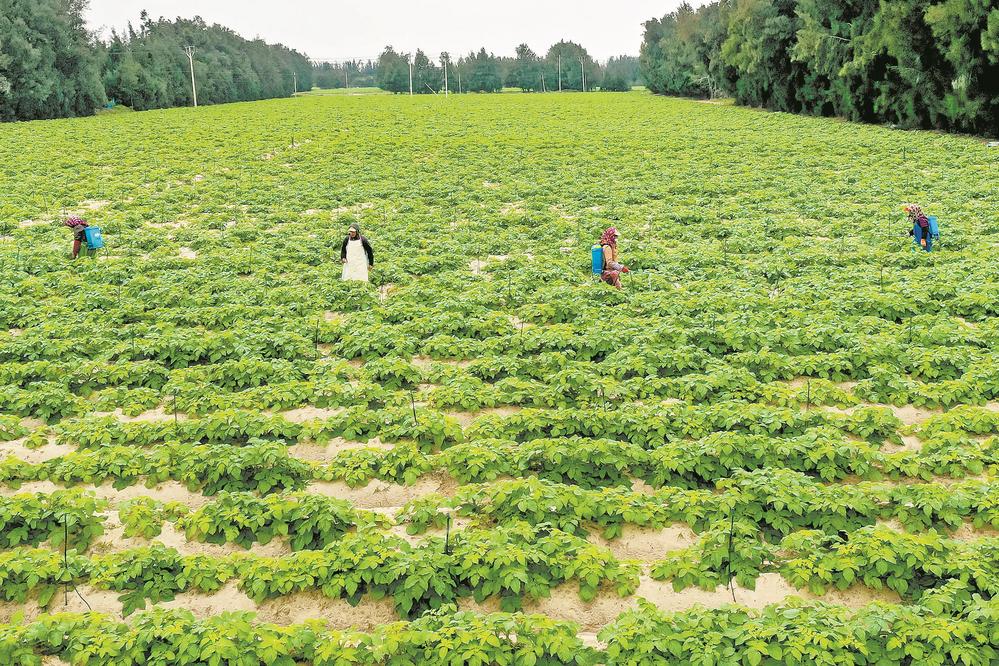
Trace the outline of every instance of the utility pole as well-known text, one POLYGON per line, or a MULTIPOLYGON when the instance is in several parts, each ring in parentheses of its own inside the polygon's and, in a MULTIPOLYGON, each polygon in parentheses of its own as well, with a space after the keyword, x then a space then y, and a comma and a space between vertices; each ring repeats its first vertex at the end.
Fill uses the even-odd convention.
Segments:
POLYGON ((349 72, 348 65, 344 64, 345 76, 345 89, 349 89, 349 72))
POLYGON ((447 66, 448 64, 448 60, 444 58, 444 63, 445 95, 447 96, 449 95, 448 84, 448 70, 447 66))
POLYGON ((558 78, 559 76, 558 88, 559 92, 562 92, 562 73, 561 64, 562 56, 560 51, 558 57, 558 78))
POLYGON ((414 95, 413 90, 413 64, 410 60, 409 65, 409 84, 410 96, 414 95))
POLYGON ((541 74, 542 92, 547 92, 545 82, 544 73, 542 72, 541 74))
POLYGON ((187 46, 183 48, 189 59, 193 100, 195 109, 198 106, 197 95, 193 62, 193 55, 195 50, 195 46, 187 46))
POLYGON ((293 72, 294 82, 294 94, 298 95, 297 94, 298 91, 297 86, 297 72, 293 72))
POLYGON ((583 58, 580 56, 581 75, 582 87, 582 92, 585 92, 585 74, 583 58))
POLYGON ((458 92, 460 95, 462 90, 461 81, 461 74, 460 65, 457 69, 458 77, 458 92))

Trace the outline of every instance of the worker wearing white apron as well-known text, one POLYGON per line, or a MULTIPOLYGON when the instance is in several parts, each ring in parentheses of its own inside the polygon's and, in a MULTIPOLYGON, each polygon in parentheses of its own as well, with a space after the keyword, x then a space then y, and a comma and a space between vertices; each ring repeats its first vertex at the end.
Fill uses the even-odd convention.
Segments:
POLYGON ((369 267, 373 267, 374 262, 372 249, 370 243, 360 232, 359 225, 351 224, 341 247, 341 260, 343 264, 342 280, 368 281, 369 267))

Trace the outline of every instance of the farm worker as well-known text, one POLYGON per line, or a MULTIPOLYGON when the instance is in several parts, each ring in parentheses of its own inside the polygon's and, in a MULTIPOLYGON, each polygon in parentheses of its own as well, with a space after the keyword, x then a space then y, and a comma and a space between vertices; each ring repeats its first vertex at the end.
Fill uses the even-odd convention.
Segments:
POLYGON ((604 231, 601 237, 599 243, 603 250, 603 270, 601 274, 601 280, 617 288, 621 288, 620 274, 631 272, 628 268, 619 262, 618 255, 617 243, 621 233, 614 227, 610 227, 604 231))
POLYGON ((85 242, 85 231, 88 225, 83 219, 73 216, 64 221, 64 225, 73 230, 73 242, 71 255, 74 260, 78 257, 82 243, 85 242))
POLYGON ((929 219, 923 212, 919 205, 909 203, 903 205, 903 209, 907 214, 909 220, 913 226, 909 231, 909 235, 914 237, 927 252, 932 251, 932 240, 929 229, 929 219))
POLYGON ((341 249, 341 260, 343 264, 342 280, 349 280, 368 281, 368 269, 374 265, 373 250, 367 238, 361 235, 359 225, 353 222, 348 229, 348 234, 343 241, 341 249))

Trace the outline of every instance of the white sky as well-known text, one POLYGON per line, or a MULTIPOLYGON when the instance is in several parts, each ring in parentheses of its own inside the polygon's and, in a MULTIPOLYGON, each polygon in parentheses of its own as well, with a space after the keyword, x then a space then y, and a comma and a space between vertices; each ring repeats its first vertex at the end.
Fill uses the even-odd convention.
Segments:
POLYGON ((681 0, 449 0, 91 0, 87 16, 90 27, 108 33, 112 27, 121 29, 130 21, 137 25, 140 11, 145 8, 152 18, 201 16, 209 23, 221 23, 247 38, 260 37, 269 42, 280 42, 315 59, 375 58, 388 44, 405 53, 421 48, 434 58, 444 49, 457 56, 483 46, 498 55, 512 55, 517 44, 525 42, 541 55, 560 38, 579 42, 596 58, 602 61, 613 55, 638 54, 645 19, 660 17, 677 6, 681 0))

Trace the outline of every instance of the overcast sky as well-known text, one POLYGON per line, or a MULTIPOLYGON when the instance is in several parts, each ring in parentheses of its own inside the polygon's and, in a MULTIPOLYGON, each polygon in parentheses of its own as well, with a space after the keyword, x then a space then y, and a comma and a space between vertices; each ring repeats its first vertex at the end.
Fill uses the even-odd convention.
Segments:
POLYGON ((644 20, 665 14, 680 3, 676 0, 456 0, 90 0, 88 19, 92 29, 122 28, 130 21, 137 24, 140 11, 145 8, 153 18, 201 15, 206 21, 224 24, 247 38, 261 37, 269 42, 280 42, 315 59, 375 58, 388 43, 400 51, 411 52, 420 47, 433 57, 446 50, 453 54, 463 54, 483 46, 498 55, 512 55, 517 44, 525 42, 540 54, 561 38, 581 43, 597 60, 623 54, 638 55, 644 20))

